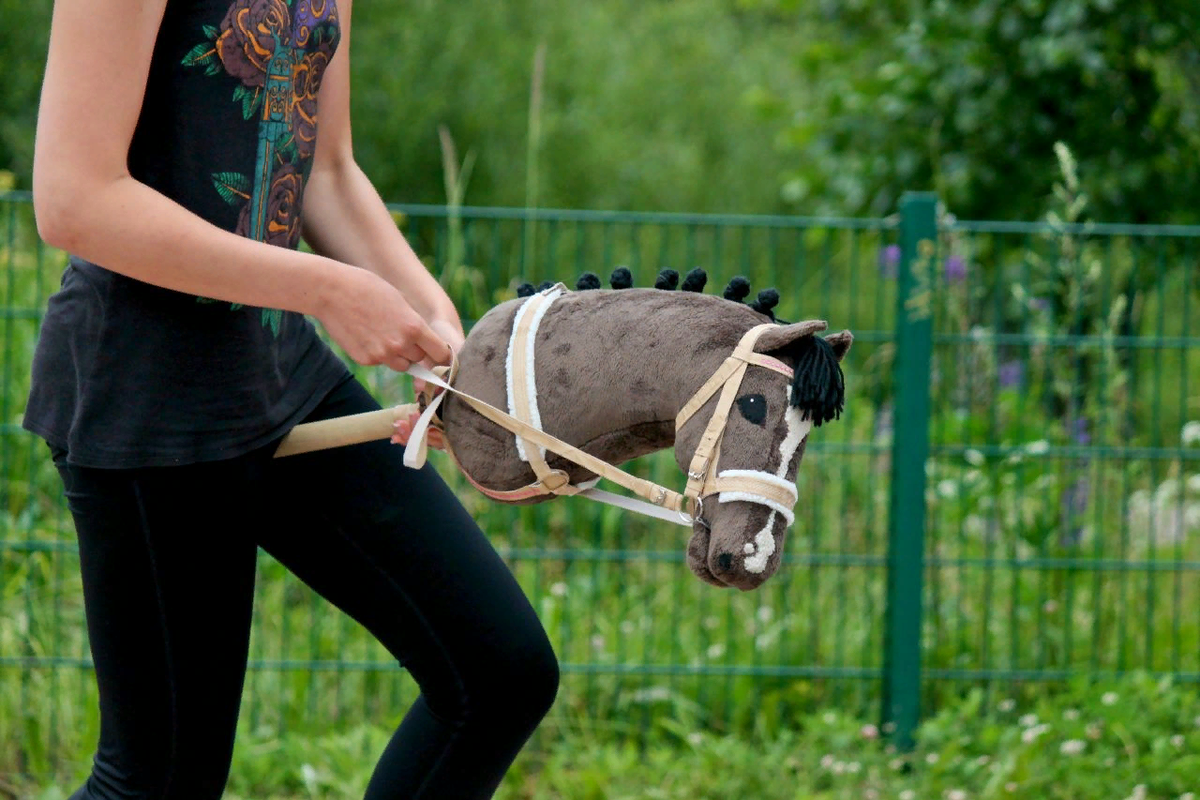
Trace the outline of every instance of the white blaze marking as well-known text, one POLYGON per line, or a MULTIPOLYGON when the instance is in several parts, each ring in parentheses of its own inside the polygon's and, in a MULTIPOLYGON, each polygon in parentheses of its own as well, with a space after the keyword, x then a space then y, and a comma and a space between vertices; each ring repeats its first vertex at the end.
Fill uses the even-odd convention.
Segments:
MULTIPOLYGON (((783 514, 788 526, 795 520, 792 511, 765 497, 744 492, 721 492, 719 502, 749 501, 766 505, 771 509, 765 524, 755 535, 753 541, 744 544, 744 565, 747 571, 758 574, 765 570, 768 560, 775 550, 775 544, 772 532, 777 514, 783 514)), ((777 472, 773 474, 762 471, 744 471, 772 482, 786 481, 785 476, 792 459, 812 427, 812 421, 801 419, 801 411, 791 405, 791 387, 789 384, 786 395, 785 420, 788 432, 779 445, 781 460, 777 472)))

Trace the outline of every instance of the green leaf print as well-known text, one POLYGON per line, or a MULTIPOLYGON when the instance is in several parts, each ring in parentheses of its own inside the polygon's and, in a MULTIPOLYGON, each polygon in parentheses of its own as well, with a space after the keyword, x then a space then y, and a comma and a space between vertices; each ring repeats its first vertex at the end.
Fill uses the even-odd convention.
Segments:
POLYGON ((195 46, 186 54, 181 62, 183 66, 188 67, 203 65, 207 65, 210 69, 214 66, 213 62, 218 61, 214 44, 210 41, 205 41, 195 46))
POLYGON ((221 172, 213 174, 212 179, 216 190, 225 201, 231 205, 239 206, 250 198, 252 189, 250 178, 239 173, 231 172, 221 172))
POLYGON ((244 85, 239 85, 234 90, 233 97, 235 102, 241 101, 242 106, 243 118, 249 120, 254 116, 262 100, 262 92, 257 88, 252 90, 244 85))
POLYGON ((202 25, 203 33, 211 40, 214 41, 220 36, 220 31, 215 26, 208 24, 202 25))
POLYGON ((262 309, 262 323, 265 327, 269 327, 274 335, 278 337, 280 328, 282 316, 282 311, 278 309, 262 309))

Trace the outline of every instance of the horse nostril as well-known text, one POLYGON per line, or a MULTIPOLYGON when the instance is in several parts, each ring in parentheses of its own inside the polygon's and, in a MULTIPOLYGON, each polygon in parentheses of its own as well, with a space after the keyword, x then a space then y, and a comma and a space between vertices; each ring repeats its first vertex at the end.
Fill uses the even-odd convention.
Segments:
POLYGON ((728 553, 723 553, 717 557, 717 565, 723 570, 727 570, 731 569, 733 560, 732 555, 728 553))

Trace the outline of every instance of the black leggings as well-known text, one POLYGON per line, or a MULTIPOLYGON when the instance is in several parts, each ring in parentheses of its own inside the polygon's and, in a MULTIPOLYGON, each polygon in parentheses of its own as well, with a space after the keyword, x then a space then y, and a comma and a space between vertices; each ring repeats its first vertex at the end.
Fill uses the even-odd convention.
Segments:
MULTIPOLYGON (((271 447, 226 462, 118 472, 69 466, 56 454, 77 530, 88 626, 99 688, 101 730, 92 774, 73 799, 220 798, 227 780, 246 665, 257 551, 259 546, 341 610, 366 627, 412 675, 422 691, 379 760, 366 791, 366 798, 489 798, 508 767, 550 707, 558 687, 558 663, 537 616, 501 558, 431 467, 416 471, 402 466, 402 447, 383 441, 274 460, 271 447)), ((334 391, 309 419, 339 416, 380 407, 356 381, 347 381, 334 391)))

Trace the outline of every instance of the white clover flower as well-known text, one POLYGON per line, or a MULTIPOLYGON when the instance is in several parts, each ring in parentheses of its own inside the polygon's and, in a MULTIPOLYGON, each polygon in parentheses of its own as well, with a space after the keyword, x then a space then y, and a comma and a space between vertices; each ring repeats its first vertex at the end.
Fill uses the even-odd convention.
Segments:
POLYGON ((858 761, 853 761, 846 765, 846 771, 851 774, 857 774, 861 769, 861 765, 858 761))
POLYGON ((713 630, 720 626, 721 620, 715 615, 710 615, 704 619, 703 624, 704 627, 709 630, 713 630))
POLYGON ((1177 734, 1170 737, 1170 743, 1175 747, 1180 749, 1184 747, 1185 741, 1184 735, 1177 734))
POLYGON ((835 761, 835 757, 831 754, 826 754, 821 758, 820 763, 821 767, 825 769, 831 768, 835 761))
POLYGON ((627 634, 632 634, 635 630, 635 624, 630 620, 623 620, 619 626, 622 633, 627 634))
POLYGON ((773 609, 769 606, 764 606, 766 605, 758 607, 756 614, 758 620, 763 623, 769 622, 773 617, 773 609))
POLYGON ((688 743, 694 746, 699 746, 703 741, 703 735, 699 732, 690 732, 686 738, 688 743))
POLYGON ((550 593, 556 597, 562 597, 566 596, 568 590, 567 583, 560 581, 554 583, 550 588, 550 593))
POLYGON ((964 790, 958 789, 947 790, 945 796, 947 800, 967 800, 967 794, 964 790))
POLYGON ((860 730, 860 734, 864 739, 873 740, 879 738, 879 730, 874 724, 865 724, 860 730))
POLYGON ((985 461, 985 458, 981 451, 969 447, 964 453, 964 459, 970 464, 977 467, 982 465, 985 461))
POLYGON ((725 645, 722 643, 715 643, 707 648, 706 653, 709 659, 719 659, 725 652, 725 645))
POLYGON ((940 757, 940 755, 936 752, 931 752, 926 755, 925 762, 932 765, 937 763, 940 757))
POLYGON ((1000 711, 1005 713, 1010 712, 1015 709, 1016 701, 1010 698, 1005 698, 1000 701, 997 706, 1000 711))
POLYGON ((603 650, 606 642, 605 637, 597 633, 596 635, 592 636, 590 642, 594 650, 603 650))
POLYGON ((916 792, 910 789, 906 789, 901 791, 898 796, 899 800, 915 800, 916 796, 916 792))
POLYGON ((837 718, 835 713, 831 711, 824 713, 822 720, 827 724, 831 724, 835 723, 837 718))
POLYGON ((1196 800, 1194 792, 1187 792, 1180 795, 1179 800, 1196 800))
POLYGON ((1051 599, 1046 601, 1043 606, 1044 613, 1049 614, 1054 614, 1058 609, 1058 605, 1055 600, 1051 599))
POLYGON ((835 761, 832 767, 832 772, 837 775, 843 774, 846 770, 846 763, 839 761, 835 761))
POLYGON ((1080 712, 1077 709, 1072 708, 1066 709, 1063 713, 1063 718, 1069 721, 1073 721, 1078 720, 1080 716, 1080 712))
POLYGON ((1147 794, 1147 790, 1145 784, 1139 784, 1134 787, 1132 794, 1126 800, 1146 800, 1147 794))
POLYGON ((876 789, 872 788, 867 788, 864 792, 864 800, 879 800, 879 793, 876 789))
POLYGON ((1181 441, 1184 446, 1189 446, 1195 444, 1200 443, 1200 421, 1189 421, 1183 427, 1181 431, 1181 441))
POLYGON ((890 761, 888 767, 894 771, 899 771, 903 769, 905 765, 904 759, 899 758, 895 758, 890 761))
POLYGON ((1029 728, 1035 726, 1038 722, 1038 717, 1034 714, 1030 713, 1024 715, 1019 718, 1019 724, 1023 727, 1029 728))
POLYGON ((1102 726, 1098 723, 1089 723, 1085 730, 1085 734, 1089 739, 1098 740, 1102 734, 1102 726))
POLYGON ((937 494, 944 499, 954 499, 958 493, 958 484, 955 480, 945 479, 938 482, 937 487, 937 494))
POLYGON ((980 767, 986 766, 990 761, 990 757, 987 755, 981 755, 975 759, 975 764, 980 767))
POLYGON ((1110 691, 1103 694, 1101 698, 1102 705, 1111 706, 1116 704, 1119 700, 1119 695, 1115 692, 1110 691))
POLYGON ((1039 455, 1047 453, 1050 448, 1050 443, 1046 440, 1038 440, 1028 443, 1024 448, 1025 452, 1031 455, 1039 455))
POLYGON ((1070 739, 1063 742, 1060 747, 1060 752, 1065 755, 1073 756, 1082 753, 1086 746, 1084 741, 1076 739, 1070 739))

